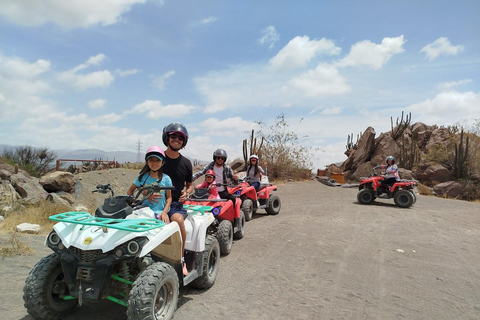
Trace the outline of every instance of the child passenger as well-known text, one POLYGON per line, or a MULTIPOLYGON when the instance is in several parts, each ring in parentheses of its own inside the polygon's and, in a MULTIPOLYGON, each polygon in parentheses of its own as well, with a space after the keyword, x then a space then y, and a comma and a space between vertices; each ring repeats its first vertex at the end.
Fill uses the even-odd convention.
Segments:
MULTIPOLYGON (((152 146, 147 151, 145 158, 146 163, 133 183, 128 189, 127 194, 130 195, 138 188, 156 183, 160 186, 172 186, 172 182, 170 177, 163 173, 162 167, 165 162, 165 152, 158 146, 152 146)), ((150 207, 153 211, 156 219, 164 221, 166 223, 170 223, 168 213, 172 200, 171 190, 161 190, 159 194, 152 195, 149 199, 145 199, 142 205, 150 207)))
POLYGON ((216 183, 215 178, 215 174, 213 170, 208 170, 205 174, 205 181, 195 187, 198 188, 206 188, 209 194, 209 199, 220 199, 219 193, 218 192, 216 183))

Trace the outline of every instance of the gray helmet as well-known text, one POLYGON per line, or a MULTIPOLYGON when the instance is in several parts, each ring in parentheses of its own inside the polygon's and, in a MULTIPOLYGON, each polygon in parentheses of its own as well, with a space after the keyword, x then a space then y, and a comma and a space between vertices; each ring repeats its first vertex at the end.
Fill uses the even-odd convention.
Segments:
POLYGON ((388 161, 391 160, 393 165, 394 163, 395 165, 395 158, 392 156, 387 156, 385 160, 385 161, 388 166, 388 161))
POLYGON ((223 149, 217 149, 213 154, 213 159, 215 162, 215 157, 218 156, 224 157, 225 159, 225 163, 226 161, 228 156, 226 151, 223 149))
POLYGON ((164 127, 162 137, 163 142, 168 148, 168 136, 171 134, 175 133, 179 133, 184 136, 184 139, 182 147, 183 148, 185 147, 188 141, 188 132, 184 125, 180 123, 172 123, 164 127))

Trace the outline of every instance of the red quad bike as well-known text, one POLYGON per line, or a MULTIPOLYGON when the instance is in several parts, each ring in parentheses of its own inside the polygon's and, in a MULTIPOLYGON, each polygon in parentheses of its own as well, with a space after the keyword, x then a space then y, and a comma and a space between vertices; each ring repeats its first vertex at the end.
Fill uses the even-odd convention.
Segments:
POLYGON ((210 199, 206 188, 196 188, 194 194, 189 198, 184 201, 184 206, 187 210, 190 209, 198 210, 199 207, 213 207, 212 212, 215 220, 208 228, 207 233, 215 236, 219 242, 220 248, 220 253, 223 255, 228 255, 231 251, 233 240, 238 240, 244 238, 245 228, 245 216, 241 208, 242 201, 237 197, 235 208, 231 200, 225 199, 210 199))
POLYGON ((271 215, 276 215, 280 212, 281 206, 280 198, 276 195, 270 193, 278 189, 276 186, 271 184, 260 184, 259 192, 256 192, 255 187, 251 186, 245 181, 241 181, 238 185, 228 188, 229 193, 239 196, 242 201, 242 211, 244 212, 246 221, 251 220, 254 213, 256 213, 258 209, 265 209, 266 212, 271 215))
POLYGON ((407 180, 403 180, 396 182, 392 185, 390 185, 386 188, 381 185, 381 181, 385 179, 384 177, 380 175, 373 169, 371 175, 367 178, 362 178, 357 196, 357 199, 360 204, 372 204, 376 198, 380 198, 389 199, 393 197, 395 204, 396 205, 403 208, 408 208, 416 202, 416 196, 413 190, 417 183, 416 181, 407 180))

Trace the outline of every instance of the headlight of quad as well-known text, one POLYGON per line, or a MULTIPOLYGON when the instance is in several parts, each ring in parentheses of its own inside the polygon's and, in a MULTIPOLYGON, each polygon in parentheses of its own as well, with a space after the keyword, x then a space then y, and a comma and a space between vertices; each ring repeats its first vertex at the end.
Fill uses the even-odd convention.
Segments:
POLYGON ((60 237, 58 235, 55 231, 53 231, 48 235, 47 240, 48 244, 50 244, 52 246, 58 246, 61 241, 60 237))
POLYGON ((148 242, 148 238, 140 237, 142 238, 137 238, 133 239, 118 247, 114 250, 114 253, 117 258, 120 258, 125 255, 132 256, 134 256, 138 254, 141 250, 144 245, 148 242))

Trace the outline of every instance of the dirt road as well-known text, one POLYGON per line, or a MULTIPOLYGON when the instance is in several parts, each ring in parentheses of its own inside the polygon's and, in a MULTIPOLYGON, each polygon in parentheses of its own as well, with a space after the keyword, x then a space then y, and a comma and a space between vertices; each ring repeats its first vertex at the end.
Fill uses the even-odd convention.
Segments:
MULTIPOLYGON (((380 200, 374 205, 359 205, 356 201, 356 189, 327 187, 316 181, 280 185, 277 193, 282 201, 281 213, 276 216, 265 215, 263 210, 247 223, 245 238, 234 243, 231 255, 221 258, 220 271, 215 285, 208 291, 199 291, 186 288, 182 289, 178 308, 174 319, 240 319, 244 320, 277 319, 480 319, 480 204, 422 196, 418 196, 417 203, 411 209, 401 209, 394 206, 392 201, 380 200)), ((9 258, 1 260, 2 289, 0 295, 0 318, 8 320, 13 319, 32 320, 23 307, 22 288, 29 271, 40 258, 50 252, 42 246, 43 237, 35 236, 30 239, 38 251, 35 255, 9 258)), ((102 302, 81 307, 68 319, 126 319, 124 308, 111 302, 102 302)))

